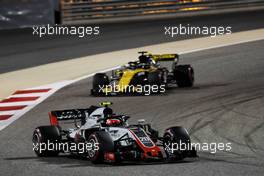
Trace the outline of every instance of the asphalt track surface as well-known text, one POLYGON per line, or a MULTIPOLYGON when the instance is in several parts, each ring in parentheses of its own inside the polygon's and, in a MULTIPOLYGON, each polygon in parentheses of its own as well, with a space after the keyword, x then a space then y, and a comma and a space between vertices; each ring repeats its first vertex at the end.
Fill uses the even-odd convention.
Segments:
POLYGON ((98 98, 89 96, 89 88, 91 88, 91 79, 86 79, 66 87, 59 91, 9 126, 0 133, 0 167, 1 175, 9 176, 14 175, 35 175, 39 176, 54 175, 63 175, 67 176, 78 175, 96 175, 100 176, 110 175, 114 176, 135 175, 179 175, 184 176, 195 175, 199 176, 210 175, 228 176, 239 175, 257 175, 262 176, 264 172, 264 135, 264 90, 264 55, 263 50, 264 40, 208 50, 183 55, 181 63, 191 63, 195 69, 196 81, 194 88, 173 88, 163 95, 150 96, 116 97, 98 98), (45 125, 49 123, 47 111, 57 109, 84 108, 104 100, 114 101, 113 109, 118 113, 123 113, 131 116, 131 123, 143 118, 150 122, 158 129, 162 131, 167 127, 175 125, 181 125, 187 128, 194 142, 232 142, 232 152, 217 152, 213 155, 207 151, 199 151, 200 158, 194 161, 190 160, 171 164, 155 163, 125 164, 121 166, 93 165, 89 161, 74 157, 64 156, 52 158, 38 158, 33 154, 31 139, 34 128, 41 125, 45 125))
POLYGON ((181 40, 200 36, 185 35, 172 38, 164 35, 164 26, 177 26, 181 24, 186 26, 190 23, 190 26, 205 26, 209 27, 214 26, 231 26, 233 32, 243 31, 253 29, 263 28, 264 26, 263 20, 264 16, 263 9, 262 11, 233 13, 217 15, 188 17, 186 18, 155 19, 146 21, 134 22, 113 23, 100 25, 101 36, 92 36, 83 38, 79 38, 75 36, 47 36, 40 38, 37 36, 32 36, 33 29, 14 30, 0 31, 0 73, 4 73, 17 70, 36 66, 44 64, 66 60, 100 53, 132 48, 172 41, 181 40))

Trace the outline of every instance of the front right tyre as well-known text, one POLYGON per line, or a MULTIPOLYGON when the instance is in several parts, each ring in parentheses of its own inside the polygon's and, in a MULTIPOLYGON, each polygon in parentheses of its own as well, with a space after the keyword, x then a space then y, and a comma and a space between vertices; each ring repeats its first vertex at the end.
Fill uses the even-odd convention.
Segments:
POLYGON ((177 161, 182 160, 187 157, 197 157, 196 151, 191 145, 191 140, 189 135, 186 129, 180 126, 174 126, 176 127, 171 127, 165 130, 165 132, 163 138, 164 139, 163 143, 165 151, 168 161, 177 161))
POLYGON ((96 96, 103 95, 104 95, 104 92, 102 92, 102 88, 105 88, 108 84, 109 86, 109 80, 108 76, 104 73, 98 73, 94 75, 93 78, 93 83, 92 87, 91 94, 96 96))

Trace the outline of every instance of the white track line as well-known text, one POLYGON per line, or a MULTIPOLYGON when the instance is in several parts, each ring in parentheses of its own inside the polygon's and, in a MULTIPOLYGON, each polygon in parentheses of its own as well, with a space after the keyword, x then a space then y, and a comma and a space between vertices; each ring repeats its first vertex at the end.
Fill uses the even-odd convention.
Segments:
POLYGON ((8 97, 6 98, 13 98, 28 97, 40 97, 46 94, 48 92, 44 92, 42 93, 33 93, 19 94, 15 94, 8 97))
POLYGON ((0 103, 0 107, 17 106, 21 106, 24 105, 28 106, 34 104, 34 101, 25 101, 23 102, 12 102, 0 103))
POLYGON ((0 115, 12 115, 16 113, 18 111, 0 111, 0 115))
MULTIPOLYGON (((13 116, 6 120, 0 120, 0 131, 22 116, 27 112, 29 111, 42 102, 47 98, 53 94, 58 90, 72 83, 71 81, 63 81, 65 82, 60 82, 44 86, 36 87, 37 88, 26 89, 28 90, 44 88, 51 88, 51 90, 41 96, 37 100, 28 102, 29 101, 21 102, 14 102, 0 103, 0 107, 14 106, 17 105, 27 105, 26 107, 20 110, 8 111, 4 111, 0 112, 0 115, 10 115, 14 114, 13 116)), ((30 95, 32 94, 28 94, 28 96, 30 95)))

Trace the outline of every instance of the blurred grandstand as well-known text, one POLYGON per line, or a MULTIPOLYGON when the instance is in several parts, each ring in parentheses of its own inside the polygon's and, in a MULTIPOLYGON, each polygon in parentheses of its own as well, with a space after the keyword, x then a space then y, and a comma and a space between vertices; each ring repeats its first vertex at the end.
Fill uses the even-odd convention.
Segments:
POLYGON ((182 0, 44 0, 0 0, 0 28, 24 27, 32 25, 51 24, 57 23, 64 24, 81 24, 97 22, 122 20, 135 19, 151 18, 170 16, 176 16, 193 15, 211 13, 222 13, 240 11, 262 9, 264 8, 264 0, 182 0))

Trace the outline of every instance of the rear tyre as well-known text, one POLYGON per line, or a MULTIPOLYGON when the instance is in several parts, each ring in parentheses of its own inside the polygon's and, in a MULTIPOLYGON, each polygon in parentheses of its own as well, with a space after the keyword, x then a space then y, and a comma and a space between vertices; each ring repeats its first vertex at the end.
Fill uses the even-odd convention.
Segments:
POLYGON ((178 161, 183 159, 187 157, 190 150, 188 150, 191 146, 190 136, 185 128, 179 126, 175 126, 175 127, 168 128, 165 132, 163 138, 164 136, 164 146, 165 152, 167 156, 168 161, 178 161))
POLYGON ((180 87, 192 87, 194 83, 194 72, 193 68, 189 65, 179 65, 175 67, 174 72, 174 77, 179 88, 180 87))
POLYGON ((59 127, 55 126, 40 126, 35 129, 33 133, 33 137, 32 140, 34 149, 33 147, 33 149, 37 156, 41 157, 56 156, 58 155, 60 151, 56 150, 56 149, 55 145, 61 141, 61 136, 60 132, 59 127))
POLYGON ((106 87, 108 84, 109 86, 109 80, 108 76, 104 73, 98 73, 94 75, 93 80, 93 86, 91 92, 91 94, 96 96, 100 95, 104 95, 104 93, 103 93, 101 88, 106 87))
POLYGON ((94 147, 92 149, 87 151, 87 154, 92 163, 97 164, 103 163, 105 159, 105 157, 104 155, 108 152, 114 153, 114 143, 108 133, 104 131, 96 131, 90 135, 87 141, 89 143, 94 147))

